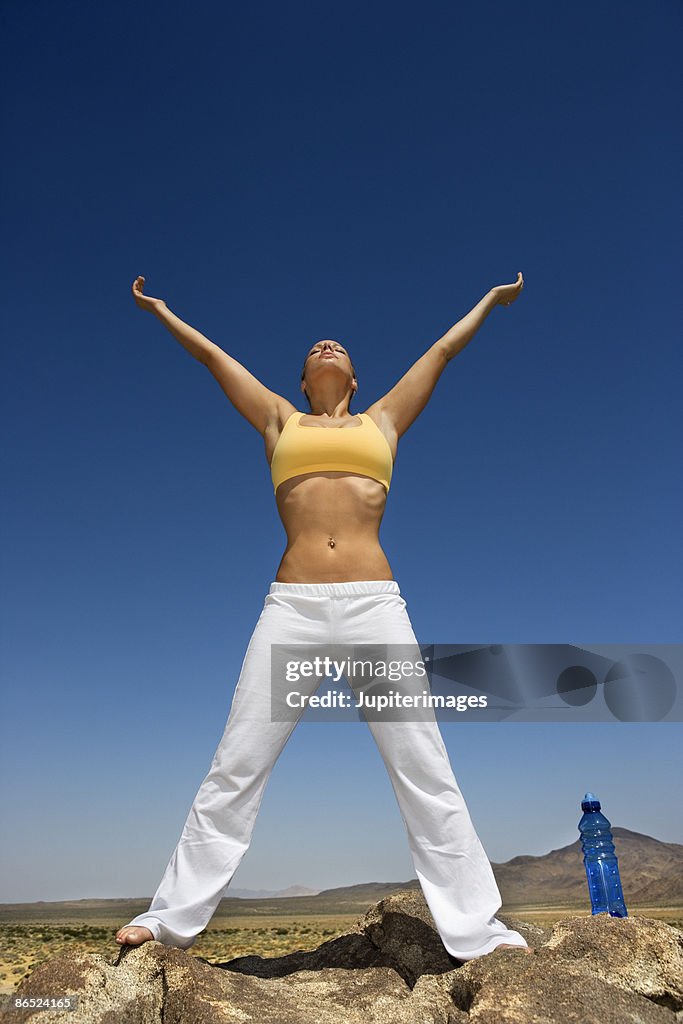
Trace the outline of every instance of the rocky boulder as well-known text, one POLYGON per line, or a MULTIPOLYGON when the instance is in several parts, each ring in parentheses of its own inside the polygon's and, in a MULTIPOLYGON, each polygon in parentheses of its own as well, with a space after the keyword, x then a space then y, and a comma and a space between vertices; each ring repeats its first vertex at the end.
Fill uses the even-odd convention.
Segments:
POLYGON ((271 958, 248 956, 217 964, 156 942, 120 949, 110 958, 92 953, 57 957, 38 965, 14 994, 25 999, 68 993, 79 995, 78 1009, 68 1012, 4 1009, 2 1020, 40 1024, 240 1024, 571 1024, 670 1024, 683 1018, 683 934, 659 921, 640 917, 614 919, 604 915, 563 920, 547 931, 507 916, 500 919, 520 932, 535 949, 533 956, 514 949, 501 949, 463 964, 449 956, 442 944, 420 891, 411 890, 391 895, 371 908, 352 930, 312 950, 271 958))

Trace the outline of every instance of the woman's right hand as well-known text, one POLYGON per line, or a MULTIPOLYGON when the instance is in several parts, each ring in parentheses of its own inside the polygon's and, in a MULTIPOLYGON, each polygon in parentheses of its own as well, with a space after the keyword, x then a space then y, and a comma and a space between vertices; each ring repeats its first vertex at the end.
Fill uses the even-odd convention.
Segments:
POLYGON ((154 312, 160 307, 165 307, 167 303, 162 299, 156 298, 149 296, 143 294, 143 289, 145 278, 142 276, 138 276, 132 286, 132 290, 137 306, 147 311, 154 312))

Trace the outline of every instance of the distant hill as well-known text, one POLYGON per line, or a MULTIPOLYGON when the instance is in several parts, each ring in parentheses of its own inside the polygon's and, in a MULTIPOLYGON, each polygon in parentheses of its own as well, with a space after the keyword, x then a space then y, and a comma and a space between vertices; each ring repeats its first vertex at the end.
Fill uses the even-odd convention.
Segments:
MULTIPOLYGON (((505 906, 551 905, 555 906, 570 905, 585 900, 587 889, 580 838, 575 843, 541 856, 519 856, 501 864, 492 864, 505 906)), ((683 905, 683 845, 662 842, 648 836, 615 826, 612 830, 625 901, 646 906, 669 905, 683 905)))
MULTIPOLYGON (((506 862, 491 864, 502 895, 504 913, 516 908, 589 906, 585 873, 579 839, 575 843, 540 856, 518 856, 506 862)), ((683 906, 683 845, 663 842, 625 828, 613 827, 613 833, 626 905, 646 907, 665 906, 683 906)), ((261 894, 247 898, 236 895, 250 890, 235 890, 235 894, 221 900, 216 913, 222 916, 256 916, 341 914, 352 915, 364 913, 370 906, 394 892, 420 888, 416 878, 400 882, 371 882, 323 890, 316 893, 301 887, 291 887, 274 895, 261 894)), ((92 899, 0 905, 0 921, 93 919, 118 921, 131 918, 149 907, 150 897, 114 900, 92 899)))
MULTIPOLYGON (((574 843, 540 856, 523 855, 502 863, 491 863, 506 908, 517 906, 573 906, 586 902, 587 886, 580 839, 574 843)), ((612 831, 625 900, 642 906, 683 905, 683 845, 662 842, 651 837, 620 827, 614 827, 612 831)), ((325 890, 318 893, 317 900, 333 902, 337 905, 376 902, 392 892, 420 887, 416 878, 406 882, 369 883, 325 890)))
POLYGON ((290 898, 298 896, 310 896, 317 895, 320 890, 308 888, 304 886, 297 885, 293 885, 283 890, 255 890, 234 888, 230 887, 229 891, 231 896, 242 899, 286 898, 290 898))

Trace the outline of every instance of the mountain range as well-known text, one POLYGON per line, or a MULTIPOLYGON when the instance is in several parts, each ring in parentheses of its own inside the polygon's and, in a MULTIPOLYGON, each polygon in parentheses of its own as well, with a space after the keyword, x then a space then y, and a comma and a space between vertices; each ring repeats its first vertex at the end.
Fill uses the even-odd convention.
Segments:
MULTIPOLYGON (((504 911, 527 908, 590 906, 580 840, 540 856, 522 855, 492 866, 502 897, 504 911)), ((282 891, 227 889, 217 911, 226 915, 338 914, 364 913, 370 905, 397 891, 419 889, 419 881, 415 878, 396 882, 370 882, 316 891, 302 886, 292 886, 282 891)), ((683 907, 683 845, 665 842, 625 828, 613 827, 612 831, 626 905, 642 907, 683 907)), ((116 900, 91 899, 0 904, 0 920, 7 921, 39 913, 42 919, 81 913, 120 916, 127 907, 131 917, 149 907, 149 896, 116 900)))
POLYGON ((313 896, 318 894, 321 890, 308 888, 300 885, 292 885, 285 889, 281 890, 267 890, 263 889, 255 890, 230 887, 228 891, 230 896, 242 899, 288 898, 299 896, 313 896))
MULTIPOLYGON (((585 903, 587 898, 587 886, 580 838, 571 844, 540 856, 522 855, 502 863, 491 862, 506 910, 517 907, 567 907, 585 903)), ((625 901, 640 906, 683 906, 683 845, 664 842, 622 827, 613 827, 612 831, 625 901)), ((420 888, 416 878, 401 882, 371 882, 327 889, 295 898, 290 905, 292 911, 314 913, 316 907, 335 908, 335 913, 352 913, 399 890, 420 888)), ((225 910, 237 894, 228 889, 221 903, 225 910)))

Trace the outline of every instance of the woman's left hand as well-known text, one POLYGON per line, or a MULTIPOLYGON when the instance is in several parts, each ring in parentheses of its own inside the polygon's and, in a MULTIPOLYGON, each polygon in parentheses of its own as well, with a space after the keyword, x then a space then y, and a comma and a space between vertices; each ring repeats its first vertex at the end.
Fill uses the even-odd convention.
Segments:
POLYGON ((496 298, 496 304, 508 306, 517 298, 521 291, 524 283, 523 278, 521 270, 518 274, 517 280, 514 284, 495 286, 492 291, 496 298))

